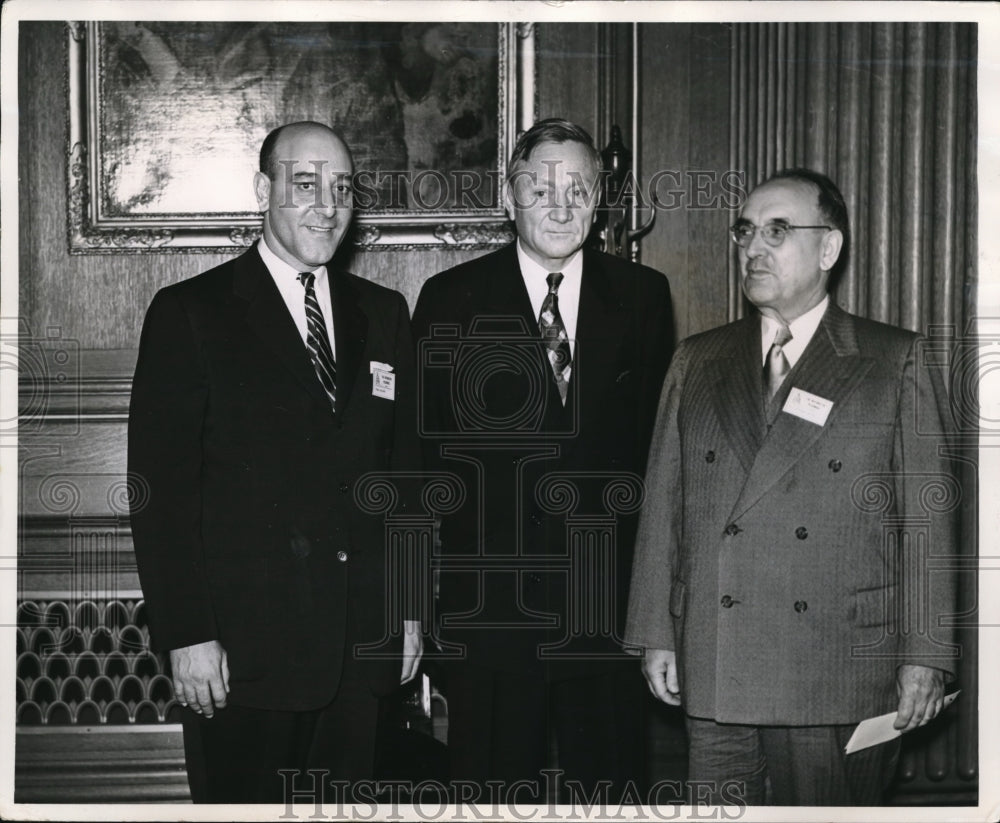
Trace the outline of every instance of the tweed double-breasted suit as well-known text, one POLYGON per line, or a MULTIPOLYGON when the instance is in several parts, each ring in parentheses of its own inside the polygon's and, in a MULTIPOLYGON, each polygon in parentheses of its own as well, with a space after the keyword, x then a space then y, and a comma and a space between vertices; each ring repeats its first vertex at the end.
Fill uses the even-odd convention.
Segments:
POLYGON ((647 494, 636 545, 626 639, 635 646, 676 651, 682 704, 689 715, 721 722, 760 725, 820 725, 849 723, 896 709, 895 669, 904 662, 954 671, 958 653, 944 619, 955 612, 955 578, 948 565, 957 548, 954 517, 961 499, 945 453, 949 410, 943 387, 916 334, 847 314, 831 303, 815 334, 781 388, 784 396, 797 389, 830 404, 822 424, 782 411, 768 426, 762 398, 760 317, 755 315, 688 339, 678 347, 664 385, 647 473, 647 494))

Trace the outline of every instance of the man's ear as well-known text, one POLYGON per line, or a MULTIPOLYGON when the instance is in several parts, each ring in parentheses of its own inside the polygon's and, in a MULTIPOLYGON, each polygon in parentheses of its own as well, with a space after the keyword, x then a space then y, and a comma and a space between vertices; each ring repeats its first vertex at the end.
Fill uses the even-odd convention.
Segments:
POLYGON ((258 211, 265 212, 269 209, 269 203, 271 183, 270 177, 259 171, 255 173, 253 180, 254 191, 258 206, 258 211))
POLYGON ((515 202, 516 204, 516 195, 514 191, 514 181, 508 180, 505 185, 504 190, 504 205, 507 216, 512 222, 515 221, 516 215, 515 202))
POLYGON ((599 169, 592 191, 588 192, 588 197, 593 199, 594 209, 591 221, 592 225, 597 223, 601 208, 603 188, 604 188, 606 175, 603 169, 599 169))
POLYGON ((820 267, 822 271, 828 271, 832 269, 838 260, 843 243, 843 235, 841 231, 836 229, 831 229, 822 240, 821 248, 820 267))
POLYGON ((520 203, 518 193, 518 188, 524 189, 522 181, 526 179, 533 186, 535 181, 534 175, 524 168, 519 162, 515 167, 509 170, 504 190, 504 203, 506 213, 511 221, 516 221, 516 216, 519 205, 525 205, 520 203))

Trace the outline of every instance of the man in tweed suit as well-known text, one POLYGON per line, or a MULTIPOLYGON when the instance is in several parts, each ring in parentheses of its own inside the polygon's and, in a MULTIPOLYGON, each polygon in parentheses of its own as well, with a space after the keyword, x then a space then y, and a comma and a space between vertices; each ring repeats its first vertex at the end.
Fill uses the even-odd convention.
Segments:
POLYGON ((744 294, 761 312, 682 342, 665 381, 647 472, 647 496, 636 546, 626 641, 645 650, 643 671, 652 692, 665 703, 684 706, 689 730, 689 780, 700 787, 692 801, 787 805, 877 805, 896 765, 898 740, 845 756, 844 747, 858 721, 896 710, 895 727, 905 732, 930 722, 939 711, 958 653, 940 619, 955 611, 953 574, 927 571, 927 559, 946 558, 956 550, 953 516, 960 495, 939 447, 948 413, 943 387, 924 366, 918 335, 847 314, 831 302, 826 287, 848 239, 847 211, 842 196, 830 179, 805 169, 776 174, 750 194, 731 233, 738 248, 744 294), (915 516, 926 518, 926 555, 912 543, 897 543, 886 522, 904 523, 915 516), (946 489, 945 500, 928 507, 928 488, 946 489), (884 496, 873 506, 872 489, 884 496))

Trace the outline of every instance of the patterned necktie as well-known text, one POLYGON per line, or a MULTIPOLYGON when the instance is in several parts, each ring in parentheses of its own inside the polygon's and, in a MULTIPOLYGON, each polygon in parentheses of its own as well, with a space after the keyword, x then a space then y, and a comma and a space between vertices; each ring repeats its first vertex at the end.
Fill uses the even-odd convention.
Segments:
POLYGON ((336 386, 336 367, 326 326, 316 295, 314 285, 315 277, 312 272, 301 272, 298 277, 305 287, 305 307, 307 322, 307 346, 317 375, 330 400, 331 408, 335 410, 336 386))
POLYGON ((539 326, 563 405, 565 405, 568 391, 568 382, 571 371, 571 352, 567 334, 558 308, 558 289, 563 277, 563 273, 551 273, 546 277, 550 289, 543 302, 538 320, 539 326))
POLYGON ((773 399, 790 369, 790 365, 782 347, 792 339, 792 335, 787 325, 782 324, 779 328, 767 356, 763 374, 768 399, 773 399))

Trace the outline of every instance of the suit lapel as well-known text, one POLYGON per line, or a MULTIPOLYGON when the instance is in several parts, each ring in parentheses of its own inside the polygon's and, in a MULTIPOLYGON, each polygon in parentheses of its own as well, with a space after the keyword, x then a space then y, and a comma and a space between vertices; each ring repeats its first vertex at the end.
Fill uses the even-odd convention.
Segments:
POLYGON ((515 241, 495 257, 495 268, 491 271, 484 271, 486 286, 482 293, 484 299, 477 314, 489 319, 490 327, 477 329, 480 334, 496 333, 529 337, 539 342, 534 348, 538 366, 545 377, 544 384, 547 395, 545 408, 551 413, 555 408, 562 409, 561 401, 545 348, 542 344, 538 323, 518 260, 515 241), (501 326, 493 326, 500 316, 512 319, 501 326), (518 320, 520 328, 514 328, 518 320))
POLYGON ((348 277, 344 274, 328 268, 328 279, 331 290, 331 302, 333 309, 336 346, 337 387, 336 392, 336 410, 339 415, 347 406, 360 369, 368 331, 368 318, 360 303, 360 296, 348 277))
POLYGON ((247 302, 246 320, 249 326, 281 364, 303 385, 304 389, 322 400, 326 400, 326 396, 315 372, 307 350, 280 293, 255 246, 237 260, 234 281, 234 293, 247 302))
POLYGON ((732 347, 726 356, 707 361, 705 366, 711 383, 711 399, 725 435, 745 471, 750 472, 763 437, 764 423, 762 405, 762 367, 759 317, 755 315, 742 320, 732 336, 732 347))
POLYGON ((773 426, 761 445, 730 519, 736 519, 756 503, 801 457, 806 450, 827 430, 849 397, 873 365, 873 360, 859 355, 852 317, 831 303, 816 333, 803 353, 802 358, 789 377, 794 387, 831 401, 832 407, 825 425, 820 426, 783 412, 779 414, 773 426))
POLYGON ((527 324, 528 334, 533 336, 538 330, 537 322, 518 262, 515 242, 504 249, 495 259, 496 265, 492 270, 482 272, 486 278, 486 287, 483 292, 485 299, 479 311, 483 316, 492 315, 519 316, 527 324))

